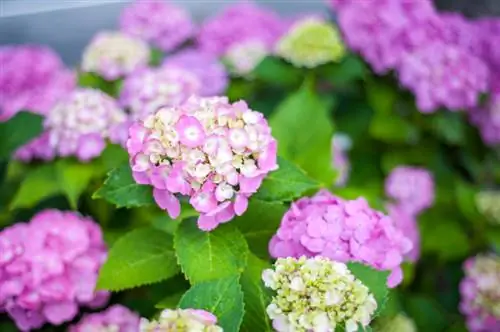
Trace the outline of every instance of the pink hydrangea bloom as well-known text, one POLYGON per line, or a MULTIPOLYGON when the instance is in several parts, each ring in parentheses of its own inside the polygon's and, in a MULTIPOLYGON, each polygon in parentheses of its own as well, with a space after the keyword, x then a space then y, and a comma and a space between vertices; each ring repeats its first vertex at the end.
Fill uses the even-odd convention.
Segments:
POLYGON ((477 36, 481 41, 481 56, 483 60, 487 62, 491 69, 499 76, 500 70, 500 19, 496 18, 482 18, 482 19, 475 21, 473 25, 477 26, 479 31, 477 36))
POLYGON ((93 331, 98 332, 102 331, 123 332, 139 332, 140 317, 135 313, 123 306, 119 305, 114 305, 103 311, 96 313, 84 315, 82 319, 76 324, 69 327, 69 332, 91 332, 93 331))
POLYGON ((36 159, 47 161, 53 160, 56 156, 56 151, 50 143, 50 134, 47 130, 38 137, 32 140, 23 146, 18 149, 15 153, 14 158, 21 161, 26 162, 36 159))
POLYGON ((218 61, 216 57, 200 50, 193 48, 191 49, 184 50, 166 58, 162 65, 165 67, 175 67, 184 69, 189 71, 196 75, 201 83, 200 95, 206 97, 214 96, 222 94, 225 90, 228 84, 228 75, 223 64, 218 61))
POLYGON ((243 214, 247 207, 249 197, 256 192, 267 173, 277 169, 276 150, 277 144, 263 115, 249 109, 246 103, 242 101, 231 104, 225 97, 202 98, 193 97, 178 107, 165 107, 130 127, 130 137, 127 144, 132 169, 135 180, 139 183, 152 185, 154 197, 158 205, 169 213, 172 218, 176 218, 180 212, 180 204, 177 195, 185 195, 190 197, 190 203, 201 214, 198 220, 199 228, 207 231, 216 228, 219 224, 230 221, 234 216, 243 214))
POLYGON ((18 223, 0 232, 0 312, 5 312, 13 319, 20 330, 27 331, 39 328, 46 323, 58 325, 71 320, 78 314, 79 306, 98 307, 106 303, 109 296, 106 292, 94 292, 99 270, 106 258, 107 251, 100 228, 92 219, 82 217, 72 212, 64 212, 56 210, 45 210, 34 216, 29 223, 18 223))
POLYGON ((348 157, 347 152, 350 148, 351 142, 349 137, 345 135, 336 133, 332 138, 332 164, 333 168, 337 171, 337 177, 335 181, 335 185, 340 187, 346 184, 349 176, 350 168, 350 163, 348 157))
POLYGON ((427 169, 408 166, 401 166, 393 169, 385 181, 385 189, 386 195, 411 214, 417 214, 430 207, 431 207, 434 202, 435 193, 433 176, 427 169))
POLYGON ((479 130, 484 142, 490 145, 500 145, 500 89, 497 89, 497 91, 493 91, 490 97, 491 98, 485 107, 473 109, 469 111, 471 122, 478 127, 479 130))
POLYGON ((220 56, 225 55, 233 45, 250 40, 262 42, 268 49, 272 49, 279 38, 286 30, 289 24, 285 21, 280 19, 276 14, 271 11, 258 6, 251 2, 243 2, 233 5, 227 8, 221 13, 207 21, 201 28, 197 40, 200 47, 207 52, 220 56))
POLYGON ((412 243, 412 248, 405 256, 406 259, 411 262, 417 262, 420 256, 420 234, 418 226, 416 217, 412 214, 407 211, 403 208, 397 205, 393 204, 389 204, 387 207, 388 214, 394 223, 395 227, 401 231, 405 237, 409 239, 412 243))
POLYGON ((415 94, 417 105, 421 111, 427 113, 435 111, 442 106, 456 111, 476 106, 482 93, 486 92, 488 88, 489 72, 487 67, 482 60, 457 47, 441 43, 434 43, 420 48, 414 52, 404 57, 398 70, 399 77, 401 84, 410 90, 415 94))
POLYGON ((89 89, 77 89, 58 103, 46 116, 45 125, 46 129, 49 133, 49 144, 55 150, 57 155, 62 157, 71 156, 75 156, 82 161, 87 161, 98 156, 104 150, 107 138, 116 137, 120 136, 114 131, 123 130, 122 125, 126 120, 126 115, 124 111, 120 109, 114 99, 99 90, 89 89))
POLYGON ((161 0, 138 0, 124 9, 120 18, 120 29, 124 32, 149 42, 156 47, 164 51, 172 51, 190 38, 194 36, 196 28, 188 12, 181 8, 161 0))
POLYGON ((441 37, 441 23, 431 1, 425 0, 418 1, 404 0, 355 1, 333 0, 331 3, 338 17, 339 25, 349 46, 354 50, 360 53, 371 65, 377 73, 384 73, 389 70, 396 68, 403 56, 417 48, 441 37))
POLYGON ((75 73, 65 68, 59 56, 46 46, 24 45, 22 46, 0 46, 0 121, 5 121, 21 110, 28 110, 37 113, 43 114, 49 111, 60 98, 72 90, 76 84, 76 78, 75 73))
POLYGON ((190 96, 199 94, 201 88, 201 84, 197 76, 190 71, 176 67, 166 67, 155 69, 147 69, 136 72, 126 78, 123 84, 119 99, 121 106, 127 109, 130 113, 132 120, 142 119, 158 110, 161 106, 175 106, 187 100, 190 96))
POLYGON ((500 286, 500 256, 493 254, 488 255, 481 255, 474 257, 468 259, 464 264, 465 277, 460 284, 460 290, 461 296, 460 311, 465 315, 468 328, 470 332, 492 332, 500 331, 500 286))
POLYGON ((296 257, 305 256, 309 257, 322 256, 333 260, 342 262, 357 261, 371 266, 376 269, 392 271, 387 282, 390 287, 394 287, 402 281, 402 271, 400 266, 405 255, 411 250, 412 244, 394 224, 391 218, 375 210, 371 209, 365 199, 361 198, 354 200, 343 200, 324 190, 311 197, 304 197, 293 203, 289 211, 285 213, 277 232, 270 241, 269 250, 272 257, 296 257))
POLYGON ((91 41, 84 51, 82 61, 82 70, 86 72, 93 72, 98 74, 108 80, 115 80, 125 76, 139 69, 147 67, 150 59, 150 49, 146 42, 140 39, 118 32, 105 31, 97 34, 91 41))

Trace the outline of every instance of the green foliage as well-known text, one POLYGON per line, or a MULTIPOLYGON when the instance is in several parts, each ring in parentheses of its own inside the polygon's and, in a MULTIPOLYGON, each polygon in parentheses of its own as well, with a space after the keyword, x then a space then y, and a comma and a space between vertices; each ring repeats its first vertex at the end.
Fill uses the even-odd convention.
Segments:
POLYGON ((154 200, 151 186, 137 184, 133 179, 130 167, 127 163, 109 172, 108 177, 101 188, 94 193, 93 198, 103 198, 119 207, 126 207, 128 208, 154 204, 154 200))
POLYGON ((300 197, 309 192, 319 189, 320 184, 306 175, 304 171, 292 163, 282 158, 278 158, 279 169, 267 175, 258 191, 254 196, 257 199, 265 201, 290 201, 300 197))
POLYGON ((389 275, 389 271, 379 271, 372 268, 368 266, 358 263, 348 263, 347 265, 349 269, 357 279, 361 281, 364 285, 368 287, 370 291, 374 296, 377 303, 377 309, 375 315, 379 314, 384 309, 385 303, 387 300, 388 292, 387 283, 387 279, 389 275))
POLYGON ((0 122, 0 161, 8 159, 12 153, 14 153, 18 148, 27 143, 41 134, 43 130, 43 125, 42 127, 43 120, 42 116, 24 111, 18 113, 7 121, 5 122, 0 122))
POLYGON ((256 79, 261 80, 261 81, 272 85, 283 86, 293 86, 299 84, 302 77, 302 73, 301 70, 294 67, 290 64, 276 57, 268 56, 261 61, 259 65, 255 68, 252 74, 254 75, 256 79))
POLYGON ((271 301, 271 295, 269 289, 264 286, 261 275, 263 270, 271 267, 271 265, 251 254, 248 256, 248 262, 247 267, 243 273, 240 280, 241 286, 244 294, 245 312, 241 331, 254 332, 252 331, 271 332, 274 330, 265 310, 271 301))
POLYGON ((282 218, 288 207, 278 202, 267 202, 256 199, 251 199, 247 211, 241 216, 236 218, 233 222, 239 229, 245 238, 251 251, 256 255, 262 258, 268 258, 268 247, 269 241, 279 227, 282 218))
POLYGON ((239 284, 239 276, 229 276, 229 277, 207 281, 195 285, 187 291, 180 301, 179 308, 191 308, 207 310, 217 316, 219 325, 223 328, 225 332, 238 332, 242 322, 244 311, 243 293, 239 284))
POLYGON ((178 261, 185 275, 193 285, 194 284, 205 281, 241 275, 247 263, 248 247, 244 237, 233 225, 229 224, 221 225, 211 232, 207 232, 200 230, 192 219, 188 219, 181 224, 176 231, 174 237, 174 244, 178 261))
POLYGON ((279 141, 278 148, 279 154, 283 157, 298 164, 302 168, 311 176, 325 183, 332 183, 335 176, 335 173, 331 165, 331 141, 333 133, 333 125, 329 116, 329 111, 332 105, 327 100, 323 100, 314 90, 313 81, 308 78, 297 92, 293 93, 280 104, 269 120, 272 130, 273 136, 279 141), (315 163, 311 162, 311 157, 315 157, 315 163))
POLYGON ((173 236, 153 228, 135 229, 121 238, 115 243, 109 252, 108 259, 102 267, 98 278, 97 288, 113 291, 118 291, 158 282, 170 278, 179 272, 173 247, 173 236))
POLYGON ((326 66, 323 69, 319 74, 323 76, 331 83, 336 87, 343 87, 358 80, 361 80, 365 78, 368 72, 368 69, 364 63, 357 57, 353 55, 346 55, 340 63, 333 63, 326 66))

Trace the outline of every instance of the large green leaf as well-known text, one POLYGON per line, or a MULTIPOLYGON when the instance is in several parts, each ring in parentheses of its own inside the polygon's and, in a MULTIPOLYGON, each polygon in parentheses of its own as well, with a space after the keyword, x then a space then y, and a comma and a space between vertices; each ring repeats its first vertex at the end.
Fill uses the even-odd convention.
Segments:
POLYGON ((54 163, 41 165, 29 171, 25 177, 11 203, 10 208, 28 208, 33 206, 41 200, 59 194, 66 196, 72 208, 76 210, 79 197, 86 188, 93 177, 99 174, 99 167, 94 163, 80 163, 76 160, 72 159, 61 159, 54 163))
POLYGON ((306 175, 304 171, 292 163, 282 158, 278 158, 279 169, 269 174, 264 180, 258 191, 254 197, 261 200, 268 201, 290 201, 300 197, 307 193, 320 189, 320 184, 306 175))
POLYGON ((331 140, 333 133, 333 125, 330 119, 329 112, 332 107, 332 99, 322 99, 314 90, 312 80, 307 80, 298 91, 292 94, 280 104, 269 120, 273 136, 279 141, 278 148, 279 154, 302 167, 308 174, 326 183, 332 183, 335 176, 331 161, 331 140))
POLYGON ((244 293, 245 309, 245 315, 244 317, 241 331, 253 332, 254 331, 264 332, 273 331, 273 329, 266 312, 267 307, 271 301, 271 294, 269 289, 264 286, 262 279, 262 272, 263 270, 271 267, 269 263, 258 258, 250 253, 248 260, 247 268, 246 268, 241 277, 240 282, 244 293))
POLYGON ((346 55, 340 63, 333 63, 325 66, 324 71, 320 74, 325 77, 335 86, 343 86, 353 82, 354 81, 364 79, 368 71, 366 66, 361 59, 353 55, 346 55))
POLYGON ((174 244, 178 261, 184 273, 193 285, 194 284, 204 281, 217 279, 232 276, 236 276, 242 273, 246 265, 248 253, 248 247, 244 237, 237 228, 230 224, 221 225, 211 232, 206 232, 199 229, 193 219, 189 219, 180 224, 174 235, 174 244))
POLYGON ((0 160, 8 159, 11 154, 20 147, 40 135, 43 130, 42 121, 43 123, 43 116, 23 111, 18 113, 7 121, 5 122, 0 122, 0 160))
POLYGON ((152 193, 152 189, 150 186, 137 184, 133 178, 129 164, 124 164, 116 169, 114 169, 110 172, 106 181, 104 182, 103 186, 94 193, 93 198, 103 198, 119 207, 126 207, 128 208, 154 204, 154 199, 152 193))
POLYGON ((185 293, 180 302, 179 308, 189 308, 202 309, 213 313, 218 319, 218 324, 222 327, 225 332, 238 332, 244 315, 244 309, 243 294, 238 281, 238 276, 229 277, 203 282, 195 285, 185 293))
POLYGON ((454 145, 459 145, 463 144, 466 137, 466 122, 463 118, 462 114, 458 112, 452 112, 445 110, 447 111, 441 111, 431 117, 431 126, 433 130, 437 137, 441 138, 448 143, 454 145))
POLYGON ((115 291, 132 288, 161 281, 170 278, 179 272, 173 247, 173 240, 171 235, 154 228, 144 228, 134 230, 116 241, 114 245, 109 252, 108 258, 100 271, 97 288, 115 291))
POLYGON ((388 296, 387 279, 389 275, 389 271, 379 271, 372 268, 368 266, 358 263, 348 263, 348 268, 354 275, 358 279, 366 286, 369 288, 370 292, 374 295, 377 305, 376 315, 381 312, 384 308, 388 296))
POLYGON ((232 221, 234 225, 236 225, 245 237, 251 251, 258 256, 267 259, 269 256, 268 249, 268 245, 271 238, 276 232, 281 222, 283 216, 287 209, 286 206, 279 202, 266 202, 251 198, 247 211, 241 216, 232 221))
POLYGON ((268 56, 261 61, 256 67, 253 72, 253 75, 258 79, 266 83, 274 85, 283 86, 287 86, 294 85, 299 83, 302 76, 301 71, 290 64, 276 57, 268 56))

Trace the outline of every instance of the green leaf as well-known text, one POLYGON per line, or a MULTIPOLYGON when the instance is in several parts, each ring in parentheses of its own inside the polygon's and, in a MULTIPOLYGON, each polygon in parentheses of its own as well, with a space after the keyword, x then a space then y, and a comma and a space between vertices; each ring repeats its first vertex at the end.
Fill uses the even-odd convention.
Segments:
POLYGON ((33 206, 41 200, 58 194, 60 191, 56 169, 53 164, 46 164, 28 173, 10 204, 10 209, 29 207, 33 206))
POLYGON ((486 233, 486 237, 489 244, 497 253, 500 253, 500 229, 499 229, 495 227, 490 227, 492 228, 485 232, 486 233))
POLYGON ((149 62, 152 67, 156 67, 160 66, 164 57, 163 51, 157 48, 151 48, 150 60, 149 62))
POLYGON ((419 132, 417 127, 416 127, 405 119, 396 114, 377 114, 373 119, 370 128, 370 134, 375 138, 382 141, 390 143, 402 143, 400 142, 412 143, 417 141, 419 137, 419 132))
POLYGON ((423 254, 435 254, 443 260, 451 260, 465 258, 470 250, 470 246, 467 235, 461 225, 459 221, 460 216, 452 208, 434 207, 422 213, 419 218, 419 225, 421 237, 421 246, 423 254))
POLYGON ((344 85, 351 83, 356 80, 363 79, 368 71, 366 66, 361 59, 355 56, 351 55, 346 55, 340 63, 336 64, 331 64, 327 66, 324 70, 324 75, 326 75, 328 80, 335 86, 344 85))
POLYGON ((245 238, 251 251, 258 256, 265 259, 269 258, 268 245, 271 238, 276 232, 281 222, 283 216, 287 209, 287 207, 281 203, 277 202, 266 202, 255 199, 251 199, 247 211, 241 216, 236 218, 232 223, 237 226, 245 238))
POLYGON ((41 134, 43 130, 43 116, 23 111, 18 113, 7 121, 5 122, 0 122, 0 160, 6 159, 21 146, 27 143, 41 134))
POLYGON ((297 198, 302 197, 305 193, 314 191, 320 189, 320 184, 306 175, 304 171, 292 163, 282 158, 278 158, 279 169, 269 174, 264 180, 258 191, 253 197, 265 201, 291 201, 297 198))
POLYGON ((109 252, 107 260, 101 269, 97 285, 97 289, 104 289, 112 291, 117 291, 128 289, 161 281, 170 278, 179 272, 173 247, 173 241, 172 236, 168 234, 153 228, 144 228, 134 230, 116 241, 114 245, 109 252))
POLYGON ((404 297, 406 310, 410 316, 415 322, 418 328, 418 331, 443 331, 447 325, 446 315, 444 311, 434 299, 419 295, 411 295, 409 294, 404 297))
POLYGON ((273 135, 278 141, 278 151, 281 156, 297 164, 310 175, 325 183, 332 183, 335 177, 335 173, 331 164, 331 140, 333 133, 333 126, 331 122, 329 112, 335 99, 322 99, 314 90, 312 80, 307 80, 298 91, 292 94, 280 104, 269 120, 273 135), (315 162, 310 162, 312 157, 315 162))
POLYGON ((477 191, 469 184, 462 181, 456 180, 455 191, 456 199, 458 207, 462 213, 467 219, 473 223, 485 219, 479 212, 476 207, 476 195, 477 191))
POLYGON ((96 170, 92 164, 84 164, 71 160, 59 160, 56 164, 58 178, 60 190, 64 193, 73 209, 77 209, 78 200, 82 192, 86 189, 96 170))
POLYGON ((218 324, 222 327, 225 332, 238 332, 244 315, 244 309, 243 294, 240 286, 238 282, 238 275, 226 278, 213 280, 197 284, 187 291, 181 299, 179 306, 181 308, 189 308, 202 309, 213 313, 218 319, 218 324))
POLYGON ((466 123, 462 116, 459 112, 441 111, 434 115, 433 114, 431 125, 434 132, 437 136, 443 139, 448 143, 454 145, 461 145, 464 143, 466 135, 466 123))
POLYGON ((395 87, 380 80, 370 80, 366 85, 366 94, 368 101, 370 105, 375 111, 379 115, 390 115, 392 112, 398 98, 398 91, 395 87))
POLYGON ((301 71, 290 64, 276 57, 268 56, 261 61, 256 67, 253 72, 253 75, 258 79, 266 83, 279 86, 286 86, 295 85, 299 83, 302 76, 301 71))
POLYGON ((261 260, 254 255, 250 254, 248 258, 248 263, 246 268, 241 277, 240 281, 244 295, 245 307, 245 315, 244 317, 241 331, 246 331, 251 332, 255 331, 264 332, 273 331, 273 329, 266 312, 267 307, 271 301, 271 294, 268 288, 265 287, 262 280, 262 273, 264 269, 270 268, 270 264, 268 262, 261 260))
POLYGON ((123 164, 123 165, 111 171, 108 175, 108 177, 101 188, 96 191, 93 196, 94 199, 103 198, 119 207, 136 207, 155 204, 152 193, 152 189, 150 186, 137 184, 133 178, 129 164, 123 164))
POLYGON ((375 315, 376 315, 382 311, 385 305, 388 296, 387 279, 389 275, 389 271, 379 271, 372 268, 368 266, 358 263, 348 263, 347 265, 349 269, 357 279, 359 279, 364 285, 368 287, 370 291, 374 296, 377 303, 377 309, 375 315))
POLYGON ((184 273, 191 283, 195 284, 200 282, 238 275, 242 273, 246 265, 248 253, 248 247, 244 237, 232 224, 224 224, 219 226, 214 230, 210 232, 206 232, 199 229, 193 219, 188 219, 182 223, 177 229, 174 236, 174 245, 176 252, 178 261, 184 273))
POLYGON ((180 300, 184 294, 183 292, 179 292, 174 294, 173 294, 166 297, 156 304, 155 307, 159 309, 176 309, 180 300))

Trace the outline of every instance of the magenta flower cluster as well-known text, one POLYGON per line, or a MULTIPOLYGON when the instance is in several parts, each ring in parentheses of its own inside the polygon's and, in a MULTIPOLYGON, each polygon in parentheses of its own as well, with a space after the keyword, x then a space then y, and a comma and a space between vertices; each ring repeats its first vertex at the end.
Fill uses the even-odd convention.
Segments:
POLYGON ((493 254, 470 257, 464 264, 464 268, 465 276, 460 285, 461 301, 460 306, 460 310, 465 316, 468 329, 471 332, 489 332, 500 331, 500 256, 493 254))
POLYGON ((125 8, 120 18, 120 25, 121 31, 142 39, 150 43, 158 49, 169 52, 173 50, 194 36, 196 28, 188 12, 181 8, 161 0, 137 0, 131 5, 125 8))
POLYGON ((408 166, 400 166, 393 169, 387 178, 385 184, 385 189, 386 195, 408 212, 411 214, 415 215, 432 206, 434 202, 435 193, 433 176, 429 171, 423 168, 408 166))
POLYGON ((76 86, 76 78, 74 73, 66 68, 57 54, 47 47, 31 45, 23 45, 19 46, 0 46, 0 121, 5 121, 21 110, 27 110, 41 114, 45 114, 52 108, 59 98, 71 91, 76 86))
POLYGON ((321 256, 340 262, 356 261, 369 265, 379 270, 387 270, 391 271, 388 281, 389 287, 396 287, 403 279, 401 265, 404 257, 412 248, 411 241, 402 234, 395 226, 391 218, 378 211, 371 209, 364 198, 359 198, 355 200, 344 200, 331 194, 330 192, 324 190, 311 197, 304 197, 293 203, 282 219, 280 227, 269 243, 269 250, 272 257, 278 258, 282 257, 321 256))
POLYGON ((267 173, 277 169, 277 144, 263 115, 248 108, 247 104, 241 101, 232 104, 224 97, 201 98, 193 97, 180 106, 174 107, 165 107, 130 127, 130 137, 127 144, 132 169, 135 180, 139 183, 152 185, 155 200, 160 207, 166 210, 173 219, 180 215, 180 204, 178 195, 188 196, 190 204, 200 213, 198 224, 199 228, 207 231, 216 228, 219 224, 230 221, 234 216, 243 214, 247 208, 248 198, 257 191, 267 173))
POLYGON ((135 313, 123 306, 119 305, 114 305, 103 311, 91 314, 87 314, 76 324, 69 327, 69 332, 102 332, 106 331, 119 332, 139 332, 140 317, 135 313))
POLYGON ((160 107, 167 106, 176 106, 187 100, 190 96, 198 94, 201 88, 201 83, 196 75, 189 70, 177 67, 164 67, 162 68, 150 68, 138 71, 130 75, 125 79, 120 93, 119 100, 121 106, 129 111, 130 117, 133 120, 143 119, 147 116, 157 111, 160 107))
POLYGON ((168 68, 180 68, 187 70, 196 75, 201 84, 200 96, 207 97, 215 96, 223 94, 228 84, 228 74, 223 64, 218 61, 217 57, 208 53, 195 48, 190 48, 176 53, 166 58, 163 63, 163 67, 168 68))
POLYGON ((227 8, 221 13, 204 23, 197 37, 197 42, 200 48, 212 54, 223 56, 235 45, 250 41, 262 43, 270 52, 273 49, 276 42, 287 29, 290 24, 282 19, 276 14, 271 11, 260 7, 251 2, 242 2, 227 8))
POLYGON ((488 91, 489 78, 490 74, 487 60, 470 50, 481 43, 478 38, 486 40, 494 34, 488 33, 486 37, 482 32, 471 29, 465 19, 439 14, 430 0, 412 1, 405 0, 349 1, 332 0, 331 3, 336 12, 340 26, 347 42, 352 49, 360 53, 372 66, 377 73, 384 73, 390 70, 395 70, 399 77, 402 85, 414 93, 421 112, 433 112, 442 107, 456 110, 469 108, 477 105, 480 94, 488 91))
POLYGON ((416 216, 404 209, 401 205, 395 204, 388 204, 386 207, 389 216, 392 220, 396 228, 407 238, 411 241, 412 245, 411 250, 405 254, 405 259, 411 262, 417 262, 420 257, 420 234, 419 230, 416 216))
POLYGON ((100 228, 92 219, 79 216, 77 213, 54 210, 45 210, 35 215, 29 223, 18 223, 0 232, 0 312, 6 312, 15 322, 20 331, 36 330, 46 323, 58 325, 71 320, 77 315, 80 306, 97 307, 104 305, 108 298, 108 293, 94 291, 99 269, 105 260, 107 252, 100 228))
POLYGON ((484 106, 473 109, 470 113, 470 121, 477 126, 484 142, 492 146, 500 144, 500 80, 498 85, 492 89, 492 93, 490 98, 484 106))

